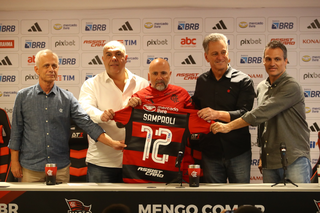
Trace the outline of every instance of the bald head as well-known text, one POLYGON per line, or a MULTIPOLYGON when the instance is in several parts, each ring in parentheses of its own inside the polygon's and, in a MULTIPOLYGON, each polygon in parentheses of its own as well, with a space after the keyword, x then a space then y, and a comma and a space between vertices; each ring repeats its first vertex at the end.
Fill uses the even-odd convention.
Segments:
POLYGON ((149 73, 148 73, 151 83, 151 87, 152 87, 160 91, 162 91, 166 89, 170 80, 171 75, 170 66, 168 62, 164 59, 160 58, 157 58, 150 63, 149 69, 149 73))
POLYGON ((115 40, 111 41, 105 44, 103 48, 103 52, 105 52, 105 50, 110 49, 120 49, 121 52, 125 55, 126 55, 126 51, 125 46, 121 43, 115 40))

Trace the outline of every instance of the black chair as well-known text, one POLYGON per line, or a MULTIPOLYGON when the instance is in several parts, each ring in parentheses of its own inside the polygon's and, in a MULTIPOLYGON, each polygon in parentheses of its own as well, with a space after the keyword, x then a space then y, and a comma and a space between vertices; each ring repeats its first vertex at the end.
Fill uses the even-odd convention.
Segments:
POLYGON ((3 182, 14 182, 18 180, 15 178, 10 170, 11 166, 11 159, 10 148, 9 150, 8 145, 10 138, 11 130, 11 126, 10 121, 6 112, 4 109, 0 108, 0 126, 2 126, 2 129, 0 135, 0 181, 3 182))

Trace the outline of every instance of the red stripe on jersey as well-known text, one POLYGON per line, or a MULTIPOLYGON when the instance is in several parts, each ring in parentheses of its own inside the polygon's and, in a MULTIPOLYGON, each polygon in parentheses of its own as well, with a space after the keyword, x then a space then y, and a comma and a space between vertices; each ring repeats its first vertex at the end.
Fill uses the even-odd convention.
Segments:
MULTIPOLYGON (((155 135, 156 131, 159 130, 159 124, 149 124, 137 122, 132 122, 132 136, 137 137, 143 137, 145 138, 147 133, 146 131, 142 131, 141 125, 142 127, 142 125, 150 127, 153 130, 152 139, 165 139, 165 135, 158 135, 160 136, 155 135)), ((171 141, 180 143, 181 139, 182 138, 185 131, 185 129, 181 128, 174 127, 170 127, 170 130, 172 134, 172 138, 171 141)))

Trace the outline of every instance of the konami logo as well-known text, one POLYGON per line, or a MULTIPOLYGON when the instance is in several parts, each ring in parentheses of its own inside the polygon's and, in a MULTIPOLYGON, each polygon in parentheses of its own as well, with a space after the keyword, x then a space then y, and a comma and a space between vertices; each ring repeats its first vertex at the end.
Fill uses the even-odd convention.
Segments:
POLYGON ((0 40, 0 48, 14 48, 14 40, 0 40))

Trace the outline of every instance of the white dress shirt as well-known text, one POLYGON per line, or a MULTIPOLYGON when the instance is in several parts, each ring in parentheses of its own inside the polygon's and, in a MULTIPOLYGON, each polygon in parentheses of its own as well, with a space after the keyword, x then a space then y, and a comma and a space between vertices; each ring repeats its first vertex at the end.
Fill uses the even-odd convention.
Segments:
MULTIPOLYGON (((79 101, 92 120, 100 125, 113 140, 125 140, 125 128, 118 129, 114 120, 106 122, 101 121, 101 116, 105 110, 112 109, 115 111, 119 110, 125 107, 133 94, 149 85, 147 80, 132 73, 127 69, 126 69, 128 76, 123 92, 116 86, 114 82, 105 71, 85 81, 81 88, 79 97, 79 101)), ((86 162, 99 166, 105 167, 120 168, 122 167, 122 151, 116 150, 100 142, 96 142, 88 135, 89 145, 86 158, 86 162)))

